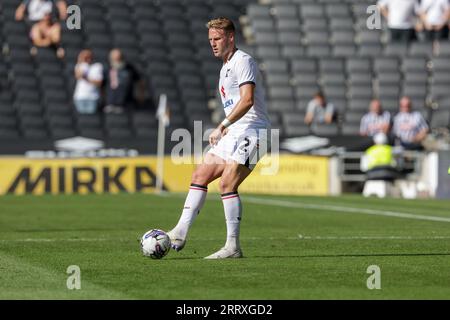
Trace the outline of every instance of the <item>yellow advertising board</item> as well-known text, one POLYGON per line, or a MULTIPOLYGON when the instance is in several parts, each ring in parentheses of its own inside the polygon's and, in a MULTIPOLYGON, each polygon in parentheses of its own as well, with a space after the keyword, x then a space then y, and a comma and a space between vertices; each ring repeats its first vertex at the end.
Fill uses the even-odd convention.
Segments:
MULTIPOLYGON (((0 158, 0 195, 11 194, 72 194, 134 192, 142 192, 147 193, 154 192, 156 183, 156 171, 157 159, 153 156, 144 156, 140 157, 120 158, 45 159, 31 159, 20 157, 10 157, 0 158)), ((267 156, 263 159, 239 189, 240 193, 253 193, 299 195, 328 195, 328 159, 323 157, 281 155, 277 158, 271 159, 267 156)), ((165 157, 164 162, 164 176, 163 183, 166 190, 174 192, 187 192, 194 166, 190 164, 175 164, 170 157, 165 157)), ((219 192, 217 180, 208 187, 211 192, 219 192)))
MULTIPOLYGON (((325 195, 329 194, 329 160, 325 157, 290 155, 280 155, 278 159, 271 159, 267 156, 260 161, 252 173, 244 182, 238 190, 242 193, 278 194, 281 195, 325 195)), ((213 183, 208 190, 217 191, 218 183, 213 183)))

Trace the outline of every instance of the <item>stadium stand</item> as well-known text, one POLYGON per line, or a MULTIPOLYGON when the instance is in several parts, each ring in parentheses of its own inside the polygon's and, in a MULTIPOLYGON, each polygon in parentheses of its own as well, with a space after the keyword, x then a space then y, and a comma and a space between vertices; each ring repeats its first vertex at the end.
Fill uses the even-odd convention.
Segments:
POLYGON ((331 0, 277 0, 258 2, 254 0, 197 0, 193 1, 173 0, 156 1, 144 0, 68 0, 68 5, 75 4, 80 6, 82 13, 82 30, 69 30, 63 22, 62 45, 65 50, 65 59, 58 59, 52 49, 40 49, 35 57, 30 55, 30 43, 26 23, 14 21, 14 11, 21 0, 2 0, 0 14, 0 40, 3 46, 0 61, 0 138, 4 141, 13 139, 54 140, 77 135, 108 140, 127 141, 131 139, 156 140, 155 106, 161 93, 167 94, 171 110, 171 123, 169 131, 179 127, 192 128, 193 120, 203 120, 206 127, 213 125, 208 104, 209 99, 217 99, 216 86, 220 62, 212 56, 206 36, 205 22, 215 16, 230 16, 238 27, 238 45, 257 57, 264 75, 270 114, 274 128, 281 128, 282 138, 313 134, 329 136, 358 134, 359 121, 373 96, 379 97, 385 109, 395 113, 398 108, 398 100, 401 95, 408 95, 413 99, 414 108, 420 110, 433 127, 449 127, 450 96, 448 90, 450 83, 450 42, 445 40, 435 46, 426 42, 414 42, 410 46, 389 42, 386 30, 367 30, 367 7, 374 1, 358 0, 335 1, 331 0), (77 55, 82 48, 91 48, 97 60, 106 64, 109 50, 118 46, 146 80, 149 95, 147 102, 122 115, 78 115, 74 110, 72 99, 75 82, 73 71, 77 55), (336 106, 339 116, 337 125, 309 128, 302 123, 307 103, 319 88, 323 89, 328 99, 336 106))
POLYGON ((444 127, 448 128, 450 124, 444 110, 448 109, 449 102, 444 87, 448 88, 449 60, 449 41, 443 41, 436 46, 428 42, 414 42, 410 45, 395 43, 389 43, 386 28, 379 30, 369 30, 366 25, 368 16, 367 7, 374 1, 356 0, 338 1, 326 0, 314 1, 302 0, 268 1, 263 4, 251 4, 248 9, 250 36, 254 41, 257 56, 265 67, 266 85, 270 93, 275 88, 283 87, 284 97, 269 95, 271 111, 275 119, 277 113, 292 112, 289 96, 289 84, 294 94, 295 111, 299 117, 281 116, 285 136, 293 136, 309 133, 307 129, 299 129, 303 124, 300 120, 305 108, 305 104, 317 88, 322 88, 330 101, 334 103, 340 114, 338 127, 318 128, 311 128, 316 135, 357 135, 360 118, 367 108, 372 97, 379 97, 385 109, 395 114, 398 110, 398 101, 401 95, 410 95, 414 107, 422 113, 428 122, 442 113, 443 119, 430 122, 432 128, 444 127), (279 69, 274 71, 274 62, 278 63, 279 69), (277 72, 284 76, 273 76, 277 72), (284 103, 280 103, 281 97, 284 103))

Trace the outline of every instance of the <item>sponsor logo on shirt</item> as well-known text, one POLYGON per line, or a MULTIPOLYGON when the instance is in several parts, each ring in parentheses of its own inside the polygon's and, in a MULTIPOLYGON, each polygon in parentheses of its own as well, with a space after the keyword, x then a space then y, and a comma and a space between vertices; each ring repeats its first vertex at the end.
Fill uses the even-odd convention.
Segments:
POLYGON ((232 105, 233 105, 233 99, 231 99, 227 100, 224 104, 224 108, 226 108, 232 105))

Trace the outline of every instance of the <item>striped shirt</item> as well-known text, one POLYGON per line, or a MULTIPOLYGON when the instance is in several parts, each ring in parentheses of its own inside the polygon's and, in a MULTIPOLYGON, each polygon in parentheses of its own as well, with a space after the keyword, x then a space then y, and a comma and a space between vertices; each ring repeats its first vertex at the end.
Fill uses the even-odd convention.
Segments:
POLYGON ((388 111, 384 111, 381 115, 373 112, 369 112, 362 117, 360 125, 360 133, 363 135, 373 136, 378 133, 383 132, 382 128, 386 125, 389 125, 391 121, 391 116, 388 111))
POLYGON ((425 120, 419 112, 399 112, 394 118, 393 132, 395 136, 399 138, 403 142, 409 143, 413 143, 415 137, 418 133, 424 129, 428 129, 428 126, 425 120))

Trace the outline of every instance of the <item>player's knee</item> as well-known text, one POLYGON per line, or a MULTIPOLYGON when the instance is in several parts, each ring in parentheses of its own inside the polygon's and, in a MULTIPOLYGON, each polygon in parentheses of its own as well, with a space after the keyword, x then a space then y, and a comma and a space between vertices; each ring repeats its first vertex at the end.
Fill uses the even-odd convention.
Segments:
POLYGON ((219 188, 221 193, 225 193, 237 191, 234 189, 236 189, 235 185, 228 179, 226 178, 222 178, 219 183, 219 188))
POLYGON ((197 170, 195 170, 192 175, 191 180, 191 182, 197 184, 205 186, 208 184, 208 178, 204 173, 197 170))

